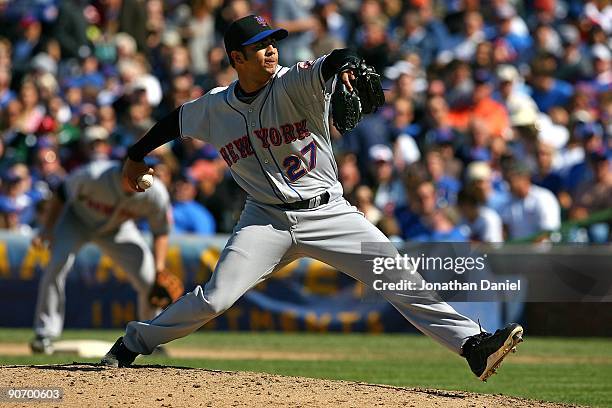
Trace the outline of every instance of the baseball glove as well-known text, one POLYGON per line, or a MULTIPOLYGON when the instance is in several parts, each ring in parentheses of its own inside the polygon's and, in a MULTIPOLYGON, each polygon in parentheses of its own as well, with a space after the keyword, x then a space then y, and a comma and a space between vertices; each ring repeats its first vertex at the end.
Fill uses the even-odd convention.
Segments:
POLYGON ((375 112, 377 108, 383 105, 385 100, 380 78, 373 67, 366 64, 364 60, 360 60, 358 64, 348 64, 341 68, 340 73, 349 69, 353 71, 355 78, 353 82, 353 92, 349 92, 345 85, 342 83, 338 76, 336 87, 331 99, 332 117, 334 125, 341 133, 354 129, 362 117, 362 114, 367 114, 375 112))
POLYGON ((181 297, 184 293, 184 286, 181 280, 175 275, 166 271, 161 271, 157 273, 155 281, 148 298, 151 305, 163 309, 181 297))
POLYGON ((333 123, 340 133, 344 133, 355 128, 361 119, 361 104, 360 99, 356 92, 354 87, 352 92, 349 92, 345 84, 341 82, 338 82, 331 99, 331 106, 333 123))

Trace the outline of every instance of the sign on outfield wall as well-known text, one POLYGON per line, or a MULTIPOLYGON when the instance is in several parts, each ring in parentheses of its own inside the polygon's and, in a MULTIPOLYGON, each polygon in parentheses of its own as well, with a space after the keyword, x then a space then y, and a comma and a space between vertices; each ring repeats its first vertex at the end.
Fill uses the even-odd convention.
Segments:
MULTIPOLYGON (((391 332, 415 330, 391 305, 379 298, 373 300, 371 296, 364 296, 364 285, 316 260, 302 259, 292 263, 250 291, 225 313, 205 326, 203 330, 257 330, 331 332, 391 332)), ((115 265, 112 259, 102 255, 94 245, 87 245, 79 253, 67 280, 66 328, 121 328, 129 321, 136 319, 136 294, 127 280, 125 271, 115 265)), ((48 251, 30 246, 28 237, 0 233, 0 327, 29 327, 32 323, 39 279, 49 259, 48 251)), ((197 285, 204 285, 211 276, 227 237, 218 236, 209 238, 182 236, 171 237, 168 258, 168 269, 184 280, 186 290, 191 290, 197 285)), ((500 302, 487 301, 475 303, 463 302, 453 304, 460 312, 480 321, 484 327, 498 328, 504 320, 515 318, 507 315, 502 319, 500 302)), ((505 308, 506 313, 522 309, 516 303, 512 309, 505 308)))

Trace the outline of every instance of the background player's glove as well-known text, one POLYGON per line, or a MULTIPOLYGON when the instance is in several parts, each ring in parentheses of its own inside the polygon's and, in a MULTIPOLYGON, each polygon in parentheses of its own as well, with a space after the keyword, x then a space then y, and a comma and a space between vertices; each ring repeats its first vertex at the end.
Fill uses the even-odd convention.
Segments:
POLYGON ((181 280, 175 275, 167 271, 161 271, 156 274, 155 282, 151 290, 148 298, 150 304, 155 307, 161 308, 163 309, 181 297, 184 293, 184 286, 181 280))
POLYGON ((357 64, 348 64, 341 68, 340 73, 348 69, 352 70, 355 77, 353 84, 353 91, 349 92, 345 84, 338 80, 333 94, 331 99, 332 117, 334 125, 341 133, 354 129, 362 117, 362 114, 368 114, 376 111, 376 109, 384 104, 385 100, 380 77, 372 66, 367 65, 363 59, 357 64))

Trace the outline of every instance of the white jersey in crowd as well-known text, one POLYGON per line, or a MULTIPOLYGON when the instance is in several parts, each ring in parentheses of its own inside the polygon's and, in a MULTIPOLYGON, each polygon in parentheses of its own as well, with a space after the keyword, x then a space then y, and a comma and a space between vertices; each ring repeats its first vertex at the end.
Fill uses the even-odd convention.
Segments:
POLYGON ((504 224, 507 226, 510 239, 517 239, 529 237, 543 231, 552 231, 557 230, 560 226, 560 207, 556 198, 553 193, 546 189, 535 185, 532 185, 526 197, 522 199, 513 196, 509 203, 502 209, 501 216, 504 224))
POLYGON ((331 145, 328 118, 330 95, 326 92, 321 70, 324 56, 313 62, 302 62, 290 68, 279 66, 271 80, 250 105, 241 101, 235 95, 236 81, 227 87, 215 88, 203 96, 182 106, 180 120, 181 136, 199 139, 214 145, 228 165, 235 180, 249 195, 259 202, 267 204, 282 204, 310 199, 328 191, 332 200, 342 195, 342 188, 337 177, 337 168, 331 145))
POLYGON ((478 215, 474 222, 466 223, 470 230, 471 238, 481 242, 498 243, 503 241, 503 232, 501 219, 497 212, 490 208, 483 206, 481 206, 478 211, 478 215))

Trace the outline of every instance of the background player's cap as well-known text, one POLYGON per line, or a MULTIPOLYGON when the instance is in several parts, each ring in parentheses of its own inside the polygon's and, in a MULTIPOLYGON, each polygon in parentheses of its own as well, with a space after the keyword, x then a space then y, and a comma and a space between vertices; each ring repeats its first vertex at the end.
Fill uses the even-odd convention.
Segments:
POLYGON ((262 40, 270 36, 277 40, 282 40, 288 36, 287 30, 283 29, 273 29, 266 21, 263 17, 254 15, 249 15, 231 23, 224 35, 224 41, 227 54, 234 50, 238 50, 243 46, 253 44, 262 40))

